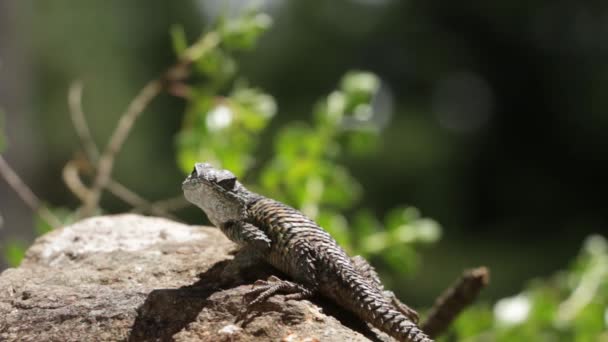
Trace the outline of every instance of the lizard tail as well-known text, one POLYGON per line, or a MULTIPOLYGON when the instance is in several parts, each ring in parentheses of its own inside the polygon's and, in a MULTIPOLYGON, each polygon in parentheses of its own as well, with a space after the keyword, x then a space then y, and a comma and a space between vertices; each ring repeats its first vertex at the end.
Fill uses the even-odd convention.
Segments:
POLYGON ((434 342, 416 324, 402 313, 394 308, 392 304, 368 281, 357 275, 352 275, 346 279, 352 279, 344 284, 348 287, 350 291, 340 291, 341 294, 353 294, 347 298, 340 298, 345 304, 350 303, 351 310, 363 320, 370 323, 375 327, 396 339, 403 342, 434 342))
POLYGON ((400 341, 409 342, 432 342, 433 340, 428 337, 419 327, 400 312, 394 309, 382 305, 374 310, 378 314, 372 316, 371 324, 375 327, 400 341))

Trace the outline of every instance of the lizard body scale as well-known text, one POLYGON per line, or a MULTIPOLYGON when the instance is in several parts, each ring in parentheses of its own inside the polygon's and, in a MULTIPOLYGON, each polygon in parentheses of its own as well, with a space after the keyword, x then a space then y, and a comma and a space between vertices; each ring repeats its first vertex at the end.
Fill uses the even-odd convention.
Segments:
POLYGON ((282 203, 247 190, 230 171, 215 168, 208 163, 197 163, 192 173, 182 184, 185 197, 204 211, 212 223, 221 229, 227 237, 241 246, 252 248, 259 257, 291 277, 294 282, 286 281, 265 282, 250 292, 257 296, 249 305, 263 301, 277 293, 286 294, 286 299, 296 299, 305 298, 317 293, 335 302, 340 306, 354 313, 359 318, 400 341, 417 342, 429 342, 433 341, 416 325, 418 317, 415 311, 403 304, 389 291, 385 291, 374 269, 361 257, 350 258, 347 254, 330 235, 313 221, 300 212, 282 203))

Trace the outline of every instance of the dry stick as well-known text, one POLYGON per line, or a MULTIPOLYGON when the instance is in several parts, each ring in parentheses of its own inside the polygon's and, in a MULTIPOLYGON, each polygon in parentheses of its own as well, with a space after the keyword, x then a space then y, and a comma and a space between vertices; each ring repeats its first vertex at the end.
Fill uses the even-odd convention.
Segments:
MULTIPOLYGON (((82 82, 76 81, 70 87, 68 95, 68 100, 72 122, 84 148, 90 163, 96 163, 99 158, 99 151, 93 139, 86 121, 82 107, 82 91, 83 87, 82 82)), ((174 219, 177 219, 164 209, 153 204, 114 180, 110 179, 107 187, 110 192, 125 202, 134 207, 146 207, 148 211, 158 215, 174 219)), ((79 169, 75 161, 70 161, 65 166, 63 170, 63 177, 64 181, 68 187, 83 203, 89 195, 90 191, 83 183, 79 175, 79 169)))
POLYGON ((0 154, 0 173, 8 184, 29 207, 32 211, 37 212, 44 221, 55 229, 62 225, 60 221, 47 207, 43 205, 39 199, 25 183, 21 179, 13 169, 9 165, 4 158, 0 154))
POLYGON ((62 177, 65 183, 68 188, 76 197, 82 201, 86 199, 89 194, 89 190, 83 183, 80 178, 77 163, 75 160, 71 160, 66 163, 63 169, 62 173, 62 177))
POLYGON ((148 82, 148 83, 131 102, 126 110, 122 115, 103 153, 99 159, 96 176, 94 179, 92 188, 84 202, 80 212, 80 217, 86 217, 91 216, 98 205, 102 191, 107 185, 110 180, 111 173, 113 168, 115 157, 118 152, 121 148, 137 118, 138 118, 146 107, 162 90, 162 82, 158 79, 148 82))
MULTIPOLYGON (((82 91, 83 87, 82 82, 76 81, 70 87, 68 95, 68 100, 72 122, 84 148, 90 162, 94 164, 99 160, 99 151, 92 138, 82 107, 82 91)), ((90 191, 81 180, 76 162, 70 161, 65 166, 63 172, 63 177, 64 181, 70 190, 83 202, 88 198, 90 191)), ((134 206, 139 206, 143 204, 148 204, 150 203, 122 185, 110 179, 108 186, 110 192, 111 192, 124 201, 134 206)), ((159 211, 155 208, 151 208, 151 211, 159 211)), ((163 216, 170 216, 167 212, 163 216)))
POLYGON ((86 153, 91 163, 95 163, 99 157, 99 151, 93 139, 86 121, 83 109, 82 108, 82 95, 83 85, 81 81, 76 81, 71 84, 68 93, 68 101, 71 117, 74 127, 86 153))
MULTIPOLYGON (((133 207, 145 207, 147 212, 150 212, 156 215, 166 217, 177 221, 178 219, 170 213, 166 209, 148 201, 119 183, 112 180, 111 179, 107 187, 107 188, 112 194, 133 207)), ((90 192, 90 191, 83 183, 80 177, 78 163, 72 159, 64 167, 62 175, 65 183, 71 192, 82 201, 86 199, 90 192)))
POLYGON ((96 176, 94 179, 92 188, 81 209, 79 216, 84 217, 90 216, 97 207, 100 200, 102 191, 109 183, 116 155, 120 150, 135 122, 152 100, 161 93, 167 81, 175 81, 184 78, 187 73, 186 68, 191 62, 200 58, 219 43, 219 36, 215 31, 202 36, 195 44, 194 44, 184 51, 177 64, 168 69, 161 77, 147 83, 130 103, 126 111, 122 114, 118 123, 104 151, 99 160, 96 176))
POLYGON ((460 312, 472 303, 477 297, 479 293, 489 282, 489 270, 485 267, 481 267, 474 269, 465 271, 459 279, 439 296, 435 302, 426 321, 421 326, 422 330, 431 337, 435 338, 444 333, 460 312))

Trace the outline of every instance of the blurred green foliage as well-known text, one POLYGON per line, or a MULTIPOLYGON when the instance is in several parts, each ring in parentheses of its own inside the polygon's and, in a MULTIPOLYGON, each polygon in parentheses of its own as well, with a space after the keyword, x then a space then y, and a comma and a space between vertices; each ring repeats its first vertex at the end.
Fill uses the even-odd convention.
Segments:
MULTIPOLYGON (((24 257, 26 252, 27 246, 24 242, 20 240, 11 239, 4 242, 0 242, 0 247, 2 247, 2 253, 9 266, 14 267, 18 266, 24 257)), ((62 223, 66 225, 74 222, 75 218, 75 212, 66 208, 56 208, 51 211, 60 221, 62 223)), ((52 230, 54 228, 39 215, 36 215, 34 227, 36 235, 42 235, 52 230)), ((0 108, 0 154, 6 148, 6 140, 4 130, 4 113, 0 108)), ((2 226, 2 218, 0 215, 0 229, 2 226)))
MULTIPOLYGON (((258 36, 269 27, 271 20, 267 15, 251 11, 233 20, 221 19, 211 32, 206 32, 207 36, 216 35, 219 42, 216 47, 207 52, 204 57, 194 61, 194 71, 200 80, 192 85, 188 109, 185 114, 183 128, 178 136, 178 163, 183 172, 189 172, 196 161, 205 160, 220 164, 231 170, 238 176, 242 176, 254 162, 252 154, 257 144, 258 136, 276 111, 276 105, 273 98, 257 89, 248 87, 244 80, 234 81, 237 71, 237 65, 234 54, 252 47, 258 36)), ((176 53, 181 54, 187 45, 183 31, 174 28, 172 36, 176 53)))
MULTIPOLYGON (((63 207, 53 208, 47 207, 52 213, 59 221, 63 225, 68 225, 74 223, 77 219, 77 212, 63 207)), ((36 215, 34 224, 34 228, 37 235, 42 235, 53 230, 53 227, 45 220, 39 215, 36 215)), ((99 212, 95 215, 102 215, 104 212, 99 212)))
MULTIPOLYGON (((273 152, 269 160, 262 160, 258 145, 264 131, 278 111, 273 97, 237 78, 238 66, 233 56, 235 52, 251 48, 270 20, 251 13, 234 21, 220 20, 217 30, 222 38, 209 61, 197 61, 199 81, 192 83, 192 95, 184 120, 183 128, 178 137, 178 164, 186 175, 197 161, 208 161, 232 170, 249 184, 254 184, 259 192, 294 206, 313 218, 329 231, 349 252, 385 262, 394 273, 409 274, 414 270, 418 260, 414 246, 419 243, 433 243, 439 239, 442 230, 435 221, 422 217, 417 209, 404 206, 397 207, 380 219, 369 208, 359 208, 357 204, 363 193, 362 187, 341 162, 346 155, 366 156, 376 151, 380 137, 373 126, 348 127, 346 121, 373 115, 373 100, 380 86, 379 78, 370 72, 352 71, 344 75, 337 88, 318 101, 309 120, 288 122, 272 136, 273 152), (255 17, 265 25, 254 25, 255 17), (229 26, 230 35, 225 35, 229 26)), ((536 280, 522 294, 498 301, 493 308, 483 303, 470 308, 458 320, 445 340, 495 341, 528 340, 567 341, 594 341, 604 334, 608 291, 608 245, 602 237, 594 236, 588 239, 581 254, 569 269, 548 281, 536 280)), ((174 45, 183 47, 182 34, 174 35, 174 45)))
MULTIPOLYGON (((421 218, 416 209, 404 207, 392 210, 382 222, 370 210, 354 208, 362 194, 361 186, 340 161, 345 154, 365 155, 373 152, 380 135, 371 125, 349 128, 344 122, 374 115, 372 102, 380 86, 380 79, 372 73, 357 71, 348 72, 341 80, 337 89, 331 92, 314 106, 311 120, 289 122, 279 129, 272 139, 274 146, 270 160, 263 161, 257 148, 265 129, 277 112, 277 106, 273 97, 259 89, 250 86, 246 80, 238 78, 238 67, 233 54, 254 47, 256 40, 272 21, 265 15, 249 11, 244 16, 230 20, 220 19, 216 27, 206 35, 216 34, 220 42, 202 58, 195 62, 195 81, 190 84, 191 94, 182 129, 178 136, 178 164, 185 174, 190 172, 195 162, 206 161, 231 170, 262 193, 299 209, 322 225, 351 253, 382 258, 396 272, 411 273, 417 259, 413 247, 417 243, 432 243, 440 237, 440 228, 433 220, 421 218), (356 218, 350 223, 346 216, 346 211, 356 218)), ((181 30, 173 29, 173 45, 178 54, 186 50, 185 36, 181 30)))
POLYGON ((27 248, 27 244, 20 240, 10 240, 3 244, 3 255, 5 259, 11 267, 15 267, 19 265, 25 254, 27 248))
MULTIPOLYGON (((8 263, 10 267, 18 267, 25 256, 27 248, 27 244, 20 240, 11 239, 0 244, 3 249, 2 250, 3 256, 8 263)), ((68 225, 74 222, 76 218, 76 212, 66 208, 52 208, 51 211, 59 220, 64 225, 68 225)), ((34 227, 36 235, 40 236, 53 230, 53 227, 39 215, 35 215, 34 227)))
POLYGON ((568 269, 557 274, 550 279, 532 281, 528 288, 515 296, 499 300, 492 309, 488 306, 480 305, 464 312, 454 325, 450 335, 444 340, 473 341, 603 341, 608 340, 606 325, 608 318, 608 243, 604 237, 597 235, 588 237, 579 255, 568 269))
MULTIPOLYGON (((254 48, 261 34, 271 26, 271 19, 267 15, 251 11, 233 19, 221 19, 205 34, 214 36, 218 43, 193 63, 194 74, 189 86, 189 99, 181 130, 177 136, 177 163, 184 174, 189 173, 195 162, 208 161, 231 170, 261 193, 294 206, 318 221, 325 228, 352 254, 358 254, 386 263, 394 273, 411 274, 418 262, 415 245, 436 242, 442 234, 436 221, 422 217, 416 208, 399 206, 380 219, 370 208, 358 207, 363 194, 362 187, 342 161, 349 155, 364 157, 376 152, 381 138, 373 126, 351 127, 344 122, 374 114, 373 100, 380 86, 379 78, 370 72, 352 71, 345 74, 335 90, 330 92, 314 106, 309 120, 287 122, 271 138, 273 145, 272 156, 264 160, 259 149, 262 138, 278 111, 275 99, 239 76, 238 54, 254 48)), ((592 236, 586 241, 580 254, 568 269, 547 280, 534 280, 521 294, 500 300, 494 306, 487 303, 477 304, 464 312, 443 340, 474 341, 587 341, 608 340, 606 329, 608 297, 608 244, 602 236, 592 236)), ((18 265, 25 252, 26 245, 16 239, 4 243, 3 255, 12 267, 18 265)), ((183 29, 177 25, 170 30, 174 49, 178 56, 188 49, 189 44, 183 29)), ((59 209, 53 211, 63 222, 72 222, 72 211, 59 209)), ((52 228, 42 220, 36 219, 36 232, 41 235, 52 228)), ((2 132, 4 116, 0 112, 0 152, 7 143, 2 132)))

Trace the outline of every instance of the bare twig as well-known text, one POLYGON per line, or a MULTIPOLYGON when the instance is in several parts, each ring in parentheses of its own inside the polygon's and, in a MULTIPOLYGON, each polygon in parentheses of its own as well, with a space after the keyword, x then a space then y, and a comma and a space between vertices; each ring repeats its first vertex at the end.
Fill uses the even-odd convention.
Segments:
MULTIPOLYGON (((107 187, 108 191, 126 203, 135 208, 146 208, 145 212, 149 212, 159 216, 166 217, 174 220, 178 220, 175 216, 171 214, 167 208, 154 204, 135 193, 121 184, 111 179, 109 182, 107 187)), ((90 190, 85 186, 80 177, 79 170, 82 166, 76 160, 72 160, 66 164, 63 170, 63 178, 69 190, 77 197, 83 201, 89 196, 90 190)))
POLYGON ((63 170, 62 175, 64 182, 68 188, 76 197, 82 201, 86 199, 89 194, 89 190, 83 183, 80 177, 79 173, 78 162, 74 160, 70 160, 64 167, 63 170))
POLYGON ((82 106, 82 95, 83 85, 81 81, 75 81, 70 86, 68 94, 68 102, 72 121, 87 156, 91 163, 97 162, 99 155, 99 151, 93 139, 86 121, 82 106))
POLYGON ((167 88, 167 92, 173 96, 178 97, 185 99, 190 99, 192 95, 192 89, 184 83, 178 82, 171 82, 167 88))
MULTIPOLYGON (((93 140, 82 109, 81 101, 83 84, 79 81, 75 81, 71 86, 69 92, 68 99, 72 121, 76 131, 80 139, 89 160, 93 164, 97 162, 99 158, 99 151, 93 140)), ((147 207, 150 213, 174 219, 175 217, 162 208, 156 206, 151 203, 119 183, 110 178, 107 187, 110 192, 125 202, 134 207, 147 207)), ((64 181, 70 190, 82 201, 86 201, 91 192, 83 183, 79 175, 79 169, 76 161, 70 161, 65 166, 63 172, 64 181)))
POLYGON ((98 161, 97 172, 91 190, 85 200, 80 212, 79 217, 89 217, 98 206, 102 192, 109 184, 114 163, 115 157, 120 150, 131 130, 135 122, 152 100, 159 95, 168 83, 182 80, 187 77, 188 71, 188 67, 192 62, 202 57, 219 43, 219 35, 215 32, 211 32, 204 35, 196 42, 184 51, 175 65, 171 67, 158 78, 147 83, 130 103, 126 110, 121 116, 117 125, 110 139, 98 161))
POLYGON ((465 271, 459 279, 439 296, 435 302, 426 321, 422 324, 421 328, 425 333, 434 338, 443 334, 460 312, 472 303, 477 297, 479 293, 489 282, 489 270, 485 267, 481 267, 474 269, 465 271))
MULTIPOLYGON (((152 100, 161 93, 167 81, 171 82, 181 80, 187 76, 187 67, 191 62, 200 58, 219 43, 219 38, 216 32, 214 32, 204 35, 194 44, 187 49, 180 58, 179 62, 170 68, 159 78, 148 82, 131 102, 126 110, 122 115, 107 145, 99 159, 97 167, 97 172, 93 182, 92 188, 85 199, 84 204, 80 211, 80 217, 90 216, 98 205, 103 189, 107 187, 111 180, 111 175, 116 154, 119 152, 135 122, 152 100)), ((75 96, 80 94, 75 93, 75 96)))
POLYGON ((60 221, 47 207, 43 205, 39 199, 10 166, 0 154, 0 173, 7 183, 30 208, 33 211, 39 214, 39 216, 51 226, 57 228, 62 225, 60 221))
POLYGON ((103 153, 99 159, 96 176, 93 182, 92 188, 84 202, 80 212, 80 217, 85 217, 90 216, 97 207, 101 196, 102 190, 108 185, 113 167, 116 154, 118 153, 137 119, 150 102, 162 91, 162 82, 158 79, 148 82, 131 102, 126 110, 122 115, 103 153))

